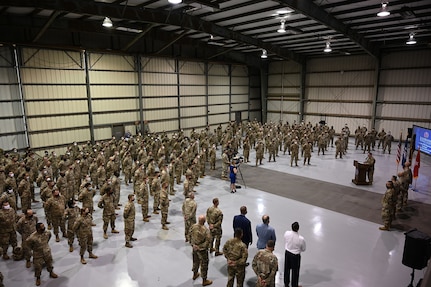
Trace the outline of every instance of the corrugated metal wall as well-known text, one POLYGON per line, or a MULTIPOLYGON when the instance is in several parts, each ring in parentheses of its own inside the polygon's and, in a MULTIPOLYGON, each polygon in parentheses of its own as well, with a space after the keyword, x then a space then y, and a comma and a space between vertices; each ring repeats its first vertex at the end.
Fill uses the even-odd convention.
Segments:
POLYGON ((407 133, 407 128, 411 128, 413 124, 426 127, 431 129, 431 52, 427 50, 410 53, 392 53, 383 57, 381 65, 381 71, 378 96, 376 109, 377 113, 376 122, 376 128, 380 129, 384 128, 386 132, 391 130, 394 137, 399 137, 400 132, 403 131, 403 138, 407 133))
POLYGON ((35 149, 46 147, 54 147, 77 141, 85 141, 89 139, 87 99, 83 59, 81 53, 77 52, 23 48, 21 52, 21 75, 30 146, 35 149))
POLYGON ((269 68, 268 83, 267 106, 268 111, 267 116, 268 121, 276 122, 280 121, 292 123, 299 120, 300 118, 299 112, 301 80, 301 65, 290 61, 285 61, 281 62, 277 62, 271 63, 269 68))
POLYGON ((226 125, 239 112, 244 120, 249 118, 249 83, 248 68, 244 66, 202 62, 163 58, 155 58, 91 52, 65 51, 31 48, 4 48, 0 48, 1 104, 1 147, 7 151, 15 147, 22 149, 29 146, 36 150, 48 149, 52 150, 61 149, 75 141, 82 142, 109 139, 113 134, 113 128, 121 127, 133 134, 142 121, 148 121, 152 132, 166 131, 170 133, 183 129, 188 133, 192 128, 201 129, 210 124, 214 129, 217 124, 226 125), (15 51, 20 65, 15 69, 15 51), (26 120, 28 131, 26 135, 26 120))
POLYGON ((7 47, 0 47, 0 135, 0 148, 4 150, 10 150, 14 148, 21 149, 27 147, 27 141, 23 107, 22 102, 17 71, 18 71, 15 67, 14 51, 7 47))

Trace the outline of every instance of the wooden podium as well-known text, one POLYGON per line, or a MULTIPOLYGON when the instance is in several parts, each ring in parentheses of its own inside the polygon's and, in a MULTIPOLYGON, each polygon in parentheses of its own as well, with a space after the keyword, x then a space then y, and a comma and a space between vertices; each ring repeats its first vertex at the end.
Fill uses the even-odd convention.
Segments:
POLYGON ((373 183, 368 182, 366 179, 367 172, 370 167, 368 164, 362 164, 355 160, 353 165, 356 167, 355 172, 355 178, 353 179, 352 180, 353 183, 357 185, 369 185, 373 183))

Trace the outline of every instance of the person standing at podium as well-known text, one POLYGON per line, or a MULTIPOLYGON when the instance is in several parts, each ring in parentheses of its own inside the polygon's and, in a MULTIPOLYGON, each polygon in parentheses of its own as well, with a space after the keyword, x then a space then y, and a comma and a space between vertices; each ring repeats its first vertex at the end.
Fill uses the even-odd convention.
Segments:
POLYGON ((375 162, 375 158, 373 157, 371 152, 369 152, 367 157, 364 163, 370 166, 368 167, 367 171, 367 175, 369 183, 370 184, 372 184, 373 180, 374 168, 375 162))

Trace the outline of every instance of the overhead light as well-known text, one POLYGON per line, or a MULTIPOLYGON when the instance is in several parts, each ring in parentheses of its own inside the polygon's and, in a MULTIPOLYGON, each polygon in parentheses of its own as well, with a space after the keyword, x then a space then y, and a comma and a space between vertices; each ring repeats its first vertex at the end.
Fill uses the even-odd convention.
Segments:
POLYGON ((406 42, 407 45, 413 45, 417 43, 416 39, 414 37, 415 34, 413 32, 409 34, 409 37, 407 41, 406 42))
POLYGON ((325 48, 323 51, 327 53, 331 52, 332 50, 330 44, 331 44, 329 40, 328 42, 327 40, 325 48))
POLYGON ((389 2, 382 2, 381 5, 382 5, 378 13, 377 14, 378 17, 385 17, 390 15, 390 12, 389 12, 387 7, 388 3, 389 2))
POLYGON ((103 21, 103 22, 102 26, 108 28, 114 27, 113 26, 113 24, 110 18, 109 17, 105 17, 103 21))
POLYGON ((169 3, 174 4, 178 4, 182 3, 182 0, 168 0, 169 3))
POLYGON ((262 49, 262 53, 261 58, 263 58, 263 59, 267 58, 267 51, 264 49, 262 49))
POLYGON ((284 33, 286 32, 285 25, 285 20, 281 20, 280 24, 280 28, 276 31, 279 33, 284 33))

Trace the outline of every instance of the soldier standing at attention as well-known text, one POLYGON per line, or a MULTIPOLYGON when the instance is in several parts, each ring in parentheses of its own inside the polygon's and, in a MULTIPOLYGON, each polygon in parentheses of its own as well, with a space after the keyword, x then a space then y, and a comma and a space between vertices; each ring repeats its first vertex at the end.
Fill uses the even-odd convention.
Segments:
POLYGON ((291 167, 293 166, 293 162, 295 161, 295 165, 298 166, 297 161, 298 163, 299 146, 296 140, 295 139, 292 143, 290 148, 291 152, 291 167))
POLYGON ((130 244, 130 241, 134 241, 138 239, 133 237, 135 226, 135 209, 134 202, 135 198, 133 194, 129 194, 128 197, 128 201, 124 208, 123 216, 124 220, 124 224, 125 240, 126 241, 125 246, 129 248, 130 248, 134 247, 130 244))
POLYGON ((113 234, 118 233, 120 232, 115 229, 115 212, 114 199, 113 192, 111 187, 108 187, 105 194, 102 196, 98 204, 98 207, 103 209, 103 228, 104 236, 103 234, 104 239, 108 239, 107 230, 109 223, 110 225, 112 230, 111 231, 113 234))
POLYGON ((223 247, 223 253, 227 260, 227 268, 228 278, 227 287, 233 287, 235 278, 236 277, 238 287, 242 287, 244 283, 245 273, 246 261, 248 257, 248 250, 246 245, 242 241, 243 232, 241 228, 236 228, 234 231, 234 237, 228 240, 223 247))
POLYGON ((257 276, 257 282, 256 287, 275 287, 275 277, 278 270, 278 261, 277 257, 273 254, 275 243, 273 240, 269 240, 266 244, 266 248, 258 251, 255 256, 252 263, 252 267, 254 271, 257 276))
POLYGON ((184 218, 185 228, 185 242, 189 242, 190 240, 190 229, 192 225, 196 224, 196 214, 197 206, 196 202, 193 197, 195 197, 193 192, 189 193, 189 197, 184 200, 182 207, 182 213, 184 218))
POLYGON ((396 200, 395 194, 394 185, 392 181, 388 181, 386 184, 387 189, 382 199, 382 207, 381 214, 384 226, 379 227, 380 231, 381 230, 389 231, 391 226, 392 221, 394 217, 394 210, 396 206, 396 200))
POLYGON ((38 222, 38 218, 37 217, 33 215, 33 210, 29 209, 25 210, 25 215, 21 217, 18 221, 17 225, 17 229, 18 233, 20 233, 22 237, 22 247, 25 259, 26 259, 26 267, 29 268, 31 267, 31 258, 32 254, 30 249, 26 241, 26 240, 32 233, 36 231, 36 223, 38 222))
MULTIPOLYGON (((81 191, 78 198, 79 201, 82 202, 82 208, 88 208, 91 215, 93 212, 93 206, 94 208, 93 198, 95 194, 95 192, 90 182, 87 182, 84 186, 84 187, 81 191)), ((93 224, 92 222, 92 226, 95 226, 94 222, 93 224)))
POLYGON ((71 199, 70 199, 67 204, 68 204, 68 208, 65 210, 65 214, 64 216, 67 221, 67 233, 69 248, 69 252, 73 252, 73 245, 75 236, 75 232, 73 231, 73 227, 76 220, 79 217, 80 213, 80 208, 76 206, 75 200, 71 199))
POLYGON ((228 179, 227 175, 227 171, 229 166, 229 158, 227 152, 227 150, 224 150, 222 154, 222 172, 221 179, 226 180, 228 179))
POLYGON ((168 182, 164 182, 160 191, 160 203, 161 215, 161 219, 162 229, 165 230, 169 230, 169 227, 168 229, 167 224, 171 224, 169 223, 171 222, 167 221, 169 207, 169 203, 168 190, 169 184, 168 182))
POLYGON ((211 235, 209 229, 204 225, 206 220, 205 215, 200 215, 198 219, 198 223, 193 225, 190 230, 190 242, 192 246, 193 254, 193 268, 192 266, 193 275, 192 279, 195 280, 201 275, 203 279, 202 284, 203 286, 212 285, 212 280, 207 280, 208 262, 209 262, 208 255, 208 249, 211 243, 211 235), (198 271, 200 267, 201 274, 198 271))
POLYGON ((56 186, 52 191, 52 196, 46 202, 45 209, 48 215, 52 222, 52 226, 54 230, 54 234, 56 237, 56 242, 60 241, 59 233, 59 229, 63 232, 63 237, 67 237, 65 225, 64 215, 65 211, 66 203, 65 197, 59 193, 59 190, 56 186))
POLYGON ((78 238, 78 240, 80 247, 80 256, 82 265, 87 263, 84 258, 84 254, 86 250, 89 252, 89 258, 96 259, 99 257, 92 253, 93 244, 92 221, 92 217, 89 208, 82 208, 80 211, 80 215, 73 225, 73 229, 78 238))
POLYGON ((262 161, 264 152, 264 145, 262 141, 260 139, 255 147, 256 153, 256 166, 258 165, 258 161, 260 165, 262 165, 262 161))
POLYGON ((36 224, 36 231, 29 236, 26 240, 27 244, 33 252, 33 261, 35 273, 36 281, 36 286, 38 286, 42 283, 40 278, 43 265, 45 263, 47 270, 50 274, 50 278, 58 278, 58 275, 53 272, 53 267, 52 263, 53 261, 50 247, 49 247, 48 243, 51 237, 51 232, 45 230, 45 227, 43 223, 40 222, 36 224))
POLYGON ((310 164, 311 154, 312 146, 311 142, 306 142, 303 146, 304 159, 303 164, 305 165, 307 161, 309 166, 310 164))
POLYGON ((152 216, 148 214, 149 205, 148 200, 149 202, 149 183, 148 176, 144 174, 144 177, 142 182, 137 192, 138 203, 141 204, 141 209, 144 223, 145 222, 149 222, 149 218, 152 216))
POLYGON ((213 206, 209 207, 207 210, 206 216, 211 234, 210 248, 210 252, 216 251, 215 252, 215 256, 218 256, 223 254, 223 253, 219 251, 220 247, 221 240, 222 234, 222 227, 223 215, 222 211, 218 208, 219 203, 219 199, 214 197, 213 202, 213 206))

